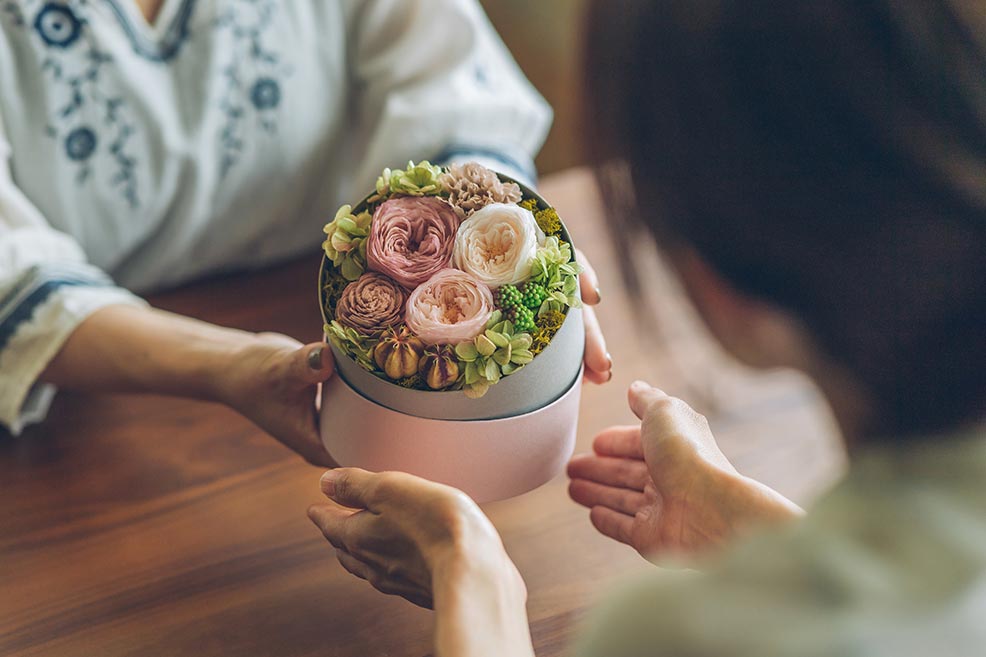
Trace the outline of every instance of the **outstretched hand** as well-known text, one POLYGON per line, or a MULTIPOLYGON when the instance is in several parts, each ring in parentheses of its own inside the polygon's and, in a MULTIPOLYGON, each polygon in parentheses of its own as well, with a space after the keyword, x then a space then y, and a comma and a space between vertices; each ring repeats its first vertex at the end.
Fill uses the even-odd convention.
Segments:
POLYGON ((590 508, 590 520, 601 533, 632 546, 646 557, 662 557, 670 554, 697 553, 719 547, 753 525, 784 521, 799 516, 802 512, 797 506, 767 486, 739 474, 718 447, 705 418, 683 402, 641 382, 635 382, 629 390, 630 407, 643 424, 639 426, 612 427, 599 434, 593 442, 594 454, 576 456, 568 466, 570 496, 578 503, 590 508))

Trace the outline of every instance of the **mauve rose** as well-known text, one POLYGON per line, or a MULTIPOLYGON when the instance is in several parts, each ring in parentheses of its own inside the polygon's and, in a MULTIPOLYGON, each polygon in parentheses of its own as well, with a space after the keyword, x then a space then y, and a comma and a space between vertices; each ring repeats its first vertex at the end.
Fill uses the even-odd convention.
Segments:
POLYGON ((362 275, 355 281, 346 286, 339 298, 336 308, 335 319, 340 323, 367 335, 378 335, 387 328, 403 322, 407 296, 405 291, 395 282, 382 274, 369 272, 362 275))
POLYGON ((367 243, 367 263, 370 270, 384 273, 408 289, 414 289, 448 266, 460 220, 451 206, 436 197, 397 197, 382 203, 374 214, 367 243))
POLYGON ((408 299, 405 321, 409 329, 427 344, 456 344, 473 338, 483 332, 494 309, 493 294, 487 286, 467 273, 456 269, 446 269, 439 272, 412 292, 408 299))
POLYGON ((536 253, 538 245, 545 241, 545 235, 538 226, 532 213, 526 209, 512 204, 490 204, 475 212, 463 222, 458 232, 453 252, 452 265, 471 274, 492 288, 521 282, 530 276, 531 262, 536 253))

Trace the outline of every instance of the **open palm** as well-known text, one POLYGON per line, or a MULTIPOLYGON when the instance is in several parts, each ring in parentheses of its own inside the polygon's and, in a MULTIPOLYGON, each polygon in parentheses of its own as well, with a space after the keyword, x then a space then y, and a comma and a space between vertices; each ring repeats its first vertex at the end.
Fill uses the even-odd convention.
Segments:
POLYGON ((612 427, 599 434, 593 444, 594 453, 575 457, 569 465, 570 493, 573 500, 591 509, 590 519, 601 533, 632 546, 646 557, 662 557, 674 554, 702 552, 722 545, 747 526, 788 519, 801 513, 798 507, 771 489, 738 473, 719 449, 705 419, 683 402, 645 384, 637 383, 630 390, 630 406, 643 423, 639 426, 612 427))

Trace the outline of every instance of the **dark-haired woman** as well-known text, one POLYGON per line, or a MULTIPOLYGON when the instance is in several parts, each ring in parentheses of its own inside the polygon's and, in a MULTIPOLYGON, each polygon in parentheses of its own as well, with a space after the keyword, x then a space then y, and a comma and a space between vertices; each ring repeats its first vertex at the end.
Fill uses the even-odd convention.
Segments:
MULTIPOLYGON (((602 134, 600 157, 627 163, 643 225, 656 235, 710 329, 732 353, 754 366, 794 366, 812 375, 829 399, 850 448, 851 472, 807 514, 772 490, 739 474, 719 451, 705 421, 684 403, 640 382, 630 388, 630 404, 642 425, 609 429, 596 437, 593 453, 570 464, 571 497, 590 508, 597 529, 650 555, 716 553, 704 573, 662 574, 619 595, 593 622, 578 654, 611 657, 654 655, 983 655, 986 649, 986 338, 986 12, 973 0, 825 0, 785 3, 762 0, 597 1, 587 22, 590 117, 602 134)), ((406 476, 342 470, 328 473, 321 483, 332 503, 311 508, 310 515, 337 549, 341 564, 382 590, 435 606, 437 655, 532 655, 524 609, 525 587, 489 522, 469 500, 452 490, 406 476)))

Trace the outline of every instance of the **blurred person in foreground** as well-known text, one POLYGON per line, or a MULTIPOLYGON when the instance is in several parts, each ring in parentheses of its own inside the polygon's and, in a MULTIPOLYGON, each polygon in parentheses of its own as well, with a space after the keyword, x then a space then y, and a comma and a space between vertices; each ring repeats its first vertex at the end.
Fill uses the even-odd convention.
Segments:
MULTIPOLYGON (((234 408, 311 463, 333 465, 318 435, 315 409, 316 387, 333 374, 332 352, 321 343, 303 344, 289 336, 233 330, 152 308, 137 295, 167 289, 205 276, 265 267, 314 251, 321 238, 320 228, 342 203, 360 198, 385 168, 427 158, 442 164, 475 160, 530 184, 535 177, 533 161, 551 122, 551 110, 526 80, 475 0, 64 0, 10 0, 0 10, 0 429, 15 434, 46 416, 56 387, 88 391, 149 392, 216 401, 234 408)), ((596 382, 608 381, 611 364, 591 308, 587 314, 586 378, 596 382)), ((583 277, 584 299, 591 305, 600 298, 590 269, 583 277)))
MULTIPOLYGON (((986 13, 972 0, 822 0, 789 4, 756 0, 594 1, 588 19, 588 115, 600 163, 619 159, 629 168, 638 223, 657 239, 711 330, 732 353, 753 366, 798 368, 810 374, 825 393, 843 430, 851 461, 847 477, 806 512, 765 486, 740 474, 721 453, 704 417, 645 382, 631 385, 628 400, 641 425, 611 428, 596 437, 593 454, 576 457, 569 466, 571 497, 589 508, 595 527, 657 561, 673 557, 703 571, 660 572, 619 593, 593 617, 573 654, 595 657, 833 655, 983 655, 986 641, 986 333, 986 13)), ((335 547, 342 565, 380 589, 434 607, 436 655, 531 655, 524 583, 483 512, 457 491, 401 474, 340 470, 325 474, 321 486, 331 502, 311 508, 310 516, 335 547)))

